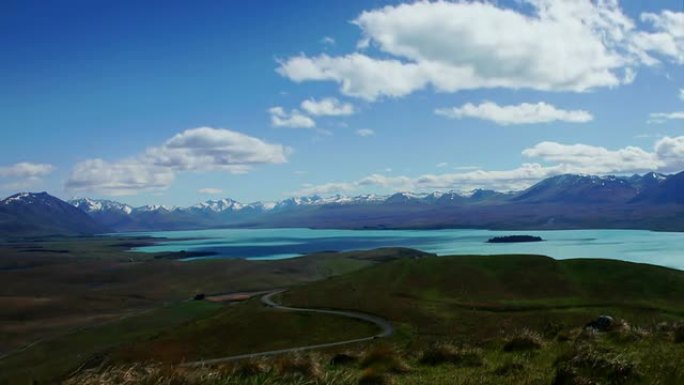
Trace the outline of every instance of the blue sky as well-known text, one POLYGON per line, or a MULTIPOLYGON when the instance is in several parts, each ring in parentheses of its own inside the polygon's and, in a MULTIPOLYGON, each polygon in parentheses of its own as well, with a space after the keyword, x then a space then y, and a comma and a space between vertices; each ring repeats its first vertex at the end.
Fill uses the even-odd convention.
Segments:
POLYGON ((561 173, 628 174, 653 170, 670 173, 684 169, 684 19, 681 0, 576 2, 545 0, 483 2, 311 1, 188 2, 184 1, 4 1, 0 8, 0 45, 5 53, 0 63, 0 115, 3 139, 0 154, 0 195, 8 195, 21 190, 46 191, 63 198, 82 196, 114 199, 137 205, 152 203, 183 205, 226 196, 242 201, 275 200, 294 195, 386 193, 396 191, 467 191, 480 187, 508 190, 522 188, 540 179, 561 173))

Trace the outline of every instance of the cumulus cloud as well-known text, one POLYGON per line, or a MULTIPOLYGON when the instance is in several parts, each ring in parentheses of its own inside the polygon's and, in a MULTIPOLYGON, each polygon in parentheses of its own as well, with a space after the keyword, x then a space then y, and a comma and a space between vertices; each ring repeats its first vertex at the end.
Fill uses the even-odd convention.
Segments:
POLYGON ((352 104, 348 103, 341 103, 337 98, 328 97, 320 100, 312 99, 304 100, 301 104, 301 108, 309 114, 316 116, 345 116, 354 114, 354 108, 352 104))
POLYGON ((358 49, 377 48, 379 55, 358 52, 339 56, 319 55, 315 56, 297 55, 280 61, 277 72, 295 82, 312 81, 332 81, 338 83, 343 94, 372 101, 384 97, 401 97, 428 87, 444 92, 483 88, 523 88, 546 91, 569 91, 580 92, 602 87, 613 87, 633 81, 638 65, 658 63, 660 57, 681 63, 681 21, 684 14, 667 11, 657 14, 644 14, 641 19, 652 31, 639 30, 635 22, 625 15, 616 0, 591 1, 524 0, 533 11, 529 14, 489 2, 469 1, 452 2, 448 1, 416 2, 384 7, 362 12, 353 22, 362 32, 358 49))
POLYGON ((651 151, 631 146, 613 150, 602 147, 583 144, 565 144, 553 142, 542 142, 523 150, 521 155, 539 161, 524 163, 518 167, 506 170, 465 169, 459 172, 436 174, 425 174, 414 177, 404 176, 390 176, 377 173, 349 182, 338 182, 315 186, 309 186, 299 192, 309 192, 326 193, 355 191, 373 187, 397 191, 416 191, 453 190, 463 192, 469 192, 476 188, 487 188, 502 191, 520 190, 548 177, 567 173, 584 174, 627 174, 650 171, 671 172, 684 170, 684 136, 678 137, 665 137, 656 141, 651 151))
POLYGON ((665 137, 657 141, 654 148, 656 156, 662 161, 662 165, 660 169, 667 172, 678 172, 684 170, 684 136, 677 137, 665 137))
POLYGON ((198 193, 202 194, 213 195, 223 194, 223 190, 221 189, 215 188, 211 188, 207 187, 209 188, 203 188, 198 190, 198 193))
POLYGON ((636 172, 658 169, 663 166, 663 162, 656 154, 634 146, 630 146, 616 150, 610 150, 603 147, 583 144, 574 144, 570 145, 546 141, 521 151, 524 156, 532 158, 539 158, 547 162, 559 163, 577 170, 582 173, 602 174, 607 173, 636 172))
POLYGON ((355 189, 354 183, 333 183, 335 182, 318 185, 305 184, 302 189, 294 193, 294 195, 301 196, 320 195, 336 193, 347 192, 351 191, 355 189))
POLYGON ((314 120, 295 109, 289 112, 285 111, 281 106, 277 106, 269 109, 268 111, 271 117, 271 124, 275 127, 304 128, 313 128, 317 125, 314 120))
POLYGON ((290 149, 279 144, 272 144, 236 131, 206 127, 200 127, 186 130, 172 137, 160 146, 149 148, 138 156, 114 162, 110 162, 100 159, 89 159, 75 165, 65 186, 67 190, 97 192, 109 195, 129 195, 144 191, 152 191, 163 190, 172 184, 178 172, 197 171, 219 171, 237 174, 249 172, 253 166, 264 164, 278 164, 286 162, 290 149))
POLYGON ((41 178, 50 174, 55 170, 54 166, 50 164, 40 163, 21 162, 6 166, 0 166, 0 189, 5 190, 15 190, 27 188, 37 184, 41 181, 41 178))
POLYGON ((564 110, 543 102, 535 103, 537 104, 524 103, 517 105, 500 106, 493 102, 486 101, 478 105, 470 103, 465 104, 460 107, 444 108, 436 109, 435 114, 455 119, 473 118, 492 121, 501 125, 510 125, 529 124, 548 123, 558 121, 574 123, 584 123, 593 120, 593 116, 588 112, 584 110, 564 110))
POLYGON ((0 177, 9 178, 35 178, 45 176, 53 172, 55 168, 53 165, 49 164, 39 163, 21 162, 8 166, 0 166, 0 177))
POLYGON ((220 170, 235 173, 246 173, 252 165, 263 164, 277 164, 286 162, 287 149, 281 145, 268 143, 262 140, 236 131, 206 127, 190 129, 176 135, 165 142, 163 146, 148 149, 145 154, 148 163, 181 171, 192 170, 220 170))
POLYGON ((175 176, 174 169, 156 166, 148 163, 141 159, 129 159, 117 162, 108 162, 101 159, 89 159, 75 165, 66 184, 66 190, 71 191, 82 191, 97 192, 112 196, 131 195, 144 191, 152 191, 166 189, 174 180, 175 176))
POLYGON ((648 123, 664 123, 670 120, 684 120, 684 111, 679 112, 661 113, 650 113, 648 123))
POLYGON ((371 129, 359 129, 355 131, 355 134, 358 136, 364 137, 373 136, 375 135, 375 131, 371 129))
POLYGON ((665 57, 679 64, 684 64, 684 13, 665 10, 660 13, 643 13, 640 18, 644 23, 649 24, 652 28, 654 32, 638 32, 634 38, 634 44, 637 49, 639 55, 644 62, 652 65, 661 62, 653 54, 665 57))

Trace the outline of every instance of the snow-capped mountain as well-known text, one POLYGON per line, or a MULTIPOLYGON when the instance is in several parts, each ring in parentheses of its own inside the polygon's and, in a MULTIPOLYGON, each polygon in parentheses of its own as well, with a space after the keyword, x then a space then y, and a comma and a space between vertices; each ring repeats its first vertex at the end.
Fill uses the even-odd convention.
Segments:
MULTIPOLYGON (((279 201, 243 203, 229 198, 205 201, 189 207, 171 208, 158 205, 150 205, 136 208, 117 202, 84 198, 70 202, 99 222, 117 230, 158 230, 187 229, 236 226, 287 227, 295 226, 326 227, 411 227, 414 222, 419 226, 496 226, 510 226, 521 221, 538 221, 535 226, 546 226, 550 223, 557 227, 579 225, 583 221, 572 216, 592 214, 597 206, 619 210, 632 210, 637 204, 643 211, 647 205, 667 203, 677 204, 684 203, 684 188, 680 183, 684 174, 670 176, 654 173, 629 177, 615 176, 575 175, 569 174, 550 177, 522 191, 509 193, 480 189, 464 194, 455 191, 426 193, 400 192, 387 196, 370 194, 353 196, 339 195, 323 196, 317 195, 293 197, 279 201), (534 213, 538 204, 544 204, 544 210, 534 213), (563 223, 565 216, 573 218, 563 223), (592 206, 592 211, 583 208, 592 206)), ((639 222, 619 222, 617 215, 612 222, 608 220, 597 225, 610 227, 612 223, 639 228, 639 222)), ((8 198, 4 203, 28 199, 34 199, 21 195, 8 198)), ((676 218, 674 214, 668 212, 669 218, 676 218)))
POLYGON ((134 208, 133 211, 142 212, 167 212, 172 210, 174 209, 163 205, 158 205, 154 204, 152 205, 146 205, 139 207, 134 208))
POLYGON ((0 234, 21 235, 34 235, 57 234, 62 235, 106 233, 108 228, 97 222, 90 216, 72 205, 44 192, 37 193, 21 192, 0 201, 0 234))
POLYGON ((216 200, 210 200, 196 204, 189 209, 205 211, 220 212, 228 211, 226 210, 235 211, 242 210, 246 206, 241 203, 229 198, 224 199, 216 200))
POLYGON ((72 205, 88 213, 107 211, 112 212, 119 211, 125 214, 132 214, 133 208, 126 204, 114 201, 108 200, 98 200, 87 198, 80 198, 67 201, 72 205))

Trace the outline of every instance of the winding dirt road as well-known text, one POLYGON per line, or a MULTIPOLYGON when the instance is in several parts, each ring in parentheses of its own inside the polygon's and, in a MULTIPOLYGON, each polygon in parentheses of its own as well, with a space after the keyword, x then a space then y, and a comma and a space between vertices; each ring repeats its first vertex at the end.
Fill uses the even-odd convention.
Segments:
POLYGON ((309 345, 276 350, 223 357, 218 358, 184 363, 182 366, 197 366, 208 365, 239 360, 253 358, 310 350, 339 346, 374 340, 380 338, 388 337, 392 335, 394 330, 390 322, 380 317, 363 313, 351 311, 289 307, 280 305, 274 302, 272 298, 276 295, 284 292, 286 290, 281 290, 268 293, 261 297, 261 302, 265 305, 273 308, 279 310, 295 312, 305 312, 327 314, 355 319, 375 324, 381 329, 380 333, 368 337, 313 345, 309 345))

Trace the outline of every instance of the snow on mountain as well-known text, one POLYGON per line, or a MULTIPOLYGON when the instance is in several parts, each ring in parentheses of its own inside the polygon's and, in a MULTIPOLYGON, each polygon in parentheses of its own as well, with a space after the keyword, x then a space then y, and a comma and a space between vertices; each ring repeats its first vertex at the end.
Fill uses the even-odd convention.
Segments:
POLYGON ((102 212, 106 211, 113 212, 121 212, 125 214, 131 214, 133 210, 131 206, 119 202, 108 200, 98 200, 87 198, 82 198, 78 199, 74 199, 67 202, 88 213, 102 212))
POLYGON ((22 202, 26 202, 30 201, 31 198, 32 200, 32 193, 22 192, 23 193, 18 193, 6 198, 1 201, 0 200, 0 204, 7 205, 14 204, 22 202))
POLYGON ((154 204, 152 205, 147 205, 139 207, 133 209, 133 211, 138 212, 167 212, 172 210, 173 209, 163 205, 158 205, 154 204))
POLYGON ((196 204, 190 208, 200 210, 204 211, 223 212, 228 210, 233 211, 241 210, 246 206, 241 203, 229 198, 218 200, 210 200, 196 204))

